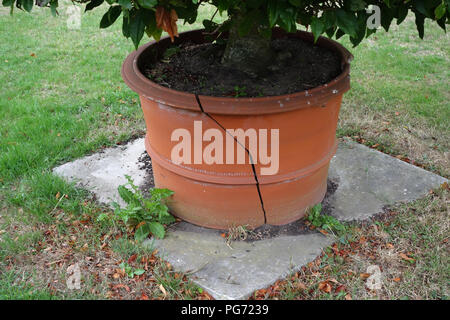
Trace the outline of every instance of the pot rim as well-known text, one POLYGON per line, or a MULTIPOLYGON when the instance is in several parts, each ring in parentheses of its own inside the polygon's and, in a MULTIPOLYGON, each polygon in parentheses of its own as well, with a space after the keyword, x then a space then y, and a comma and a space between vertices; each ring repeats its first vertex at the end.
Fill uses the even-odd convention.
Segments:
MULTIPOLYGON (((323 37, 319 37, 316 44, 337 51, 341 56, 341 67, 342 71, 338 76, 327 83, 311 89, 289 94, 274 96, 243 98, 208 96, 201 95, 175 90, 160 85, 147 78, 139 69, 139 60, 144 52, 152 46, 169 44, 170 38, 165 36, 158 42, 150 41, 128 55, 122 66, 121 72, 123 80, 134 91, 146 98, 175 108, 184 109, 200 112, 207 112, 212 114, 239 115, 253 115, 285 112, 306 107, 325 106, 329 100, 337 95, 341 95, 350 89, 350 63, 353 59, 353 55, 343 46, 334 40, 323 37)), ((306 41, 313 42, 314 38, 311 32, 299 31, 292 33, 287 33, 278 28, 274 28, 274 36, 283 36, 296 37, 306 41)), ((203 29, 180 33, 178 42, 190 37, 202 37, 203 29)))

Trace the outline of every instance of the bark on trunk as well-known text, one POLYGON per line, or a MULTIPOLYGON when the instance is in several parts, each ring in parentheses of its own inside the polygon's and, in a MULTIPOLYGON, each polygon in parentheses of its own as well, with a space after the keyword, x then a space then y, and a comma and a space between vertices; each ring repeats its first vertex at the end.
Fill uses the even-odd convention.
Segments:
POLYGON ((227 43, 222 60, 222 62, 225 66, 242 71, 252 76, 256 76, 265 73, 267 67, 273 60, 274 54, 270 45, 270 39, 260 34, 257 25, 253 26, 248 34, 244 36, 240 36, 238 29, 241 21, 246 18, 236 14, 232 16, 232 24, 227 43))

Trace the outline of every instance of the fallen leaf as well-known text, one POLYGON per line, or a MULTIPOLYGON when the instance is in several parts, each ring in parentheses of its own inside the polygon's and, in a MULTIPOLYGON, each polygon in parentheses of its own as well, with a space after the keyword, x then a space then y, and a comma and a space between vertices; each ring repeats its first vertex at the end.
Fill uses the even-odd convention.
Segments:
POLYGON ((112 289, 115 290, 122 288, 126 290, 128 292, 130 292, 130 288, 127 285, 123 284, 117 284, 113 286, 112 289))
POLYGON ((159 286, 159 290, 160 289, 164 296, 165 298, 167 296, 167 292, 163 285, 161 283, 159 286))
POLYGON ((360 273, 360 278, 362 279, 366 279, 371 276, 370 275, 369 273, 360 273))
POLYGON ((345 285, 341 285, 337 287, 335 291, 336 293, 340 293, 341 291, 345 291, 346 289, 345 285))
POLYGON ((133 263, 136 259, 137 258, 137 254, 133 254, 128 260, 128 261, 129 264, 133 263))
POLYGON ((140 299, 141 300, 149 300, 149 297, 144 293, 142 293, 140 299))
POLYGON ((331 287, 331 286, 328 281, 322 281, 324 282, 320 282, 318 287, 319 289, 320 290, 326 293, 330 293, 332 288, 331 287))
POLYGON ((307 289, 306 285, 302 282, 298 282, 296 286, 297 286, 297 289, 301 290, 305 290, 307 289))
POLYGON ((86 242, 80 250, 83 252, 86 252, 88 249, 89 248, 87 243, 86 242))
POLYGON ((113 276, 114 279, 117 279, 121 277, 122 276, 118 273, 114 273, 113 276))
POLYGON ((403 259, 410 262, 414 262, 416 260, 412 258, 403 253, 400 253, 399 256, 403 259))

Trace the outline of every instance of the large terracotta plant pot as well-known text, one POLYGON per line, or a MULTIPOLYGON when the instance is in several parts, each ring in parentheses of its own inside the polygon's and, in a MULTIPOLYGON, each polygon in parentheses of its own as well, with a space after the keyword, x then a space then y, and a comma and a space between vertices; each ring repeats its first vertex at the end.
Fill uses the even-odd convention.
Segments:
MULTIPOLYGON (((335 132, 343 93, 349 89, 349 77, 351 54, 337 42, 321 37, 316 44, 336 51, 341 57, 342 73, 329 83, 310 90, 287 95, 258 98, 227 98, 196 95, 163 87, 149 80, 141 72, 145 60, 155 58, 171 44, 169 39, 148 43, 129 55, 123 64, 122 77, 130 88, 139 94, 147 128, 145 143, 146 149, 152 160, 155 186, 173 190, 174 194, 169 206, 173 214, 191 223, 207 227, 224 229, 239 225, 259 226, 263 224, 279 225, 286 224, 302 217, 308 208, 320 202, 326 193, 329 162, 336 150, 337 141, 335 132), (172 148, 180 141, 171 141, 172 133, 179 128, 187 129, 193 138, 198 132, 198 122, 195 129, 195 121, 201 122, 202 132, 212 128, 220 130, 232 139, 225 131, 231 129, 279 130, 279 171, 272 175, 261 175, 261 168, 267 167, 259 163, 229 164, 206 163, 176 164, 171 159, 172 148)), ((177 41, 205 42, 200 30, 182 33, 177 41)), ((277 29, 273 37, 290 36, 313 42, 311 33, 301 32, 287 35, 277 29)), ((244 146, 236 143, 235 152, 244 151, 244 146)), ((245 152, 251 152, 247 140, 245 152)), ((269 137, 268 151, 273 142, 269 137)), ((211 142, 202 142, 204 148, 211 142)), ((252 154, 252 158, 256 159, 258 155, 252 154)))

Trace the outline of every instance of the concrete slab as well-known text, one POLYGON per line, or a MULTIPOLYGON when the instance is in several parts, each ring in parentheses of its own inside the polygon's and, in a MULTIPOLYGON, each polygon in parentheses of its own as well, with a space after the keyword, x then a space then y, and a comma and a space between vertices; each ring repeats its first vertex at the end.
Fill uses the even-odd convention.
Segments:
POLYGON ((352 141, 345 141, 340 144, 336 154, 331 161, 328 177, 338 184, 338 188, 334 194, 330 196, 329 203, 332 207, 331 214, 340 220, 362 220, 381 212, 386 206, 401 202, 408 202, 425 196, 430 189, 434 188, 447 181, 447 179, 418 167, 352 141))
POLYGON ((145 169, 141 169, 137 159, 145 152, 144 139, 140 138, 120 147, 106 149, 100 152, 62 165, 53 169, 55 174, 65 178, 69 181, 73 181, 77 182, 77 186, 87 189, 95 194, 99 202, 108 204, 114 201, 122 205, 126 204, 120 197, 117 190, 118 186, 127 183, 126 174, 133 178, 135 184, 139 186, 145 183, 147 174, 145 169))
MULTIPOLYGON (((172 264, 176 270, 189 273, 192 280, 205 289, 216 299, 242 299, 248 297, 255 290, 269 286, 277 280, 298 269, 318 256, 323 248, 331 244, 333 239, 314 232, 297 234, 281 233, 273 238, 249 242, 243 241, 233 242, 230 248, 220 235, 220 231, 203 228, 183 222, 170 227, 165 240, 151 240, 147 242, 159 248, 160 255, 172 264)), ((337 189, 327 199, 327 213, 333 215, 342 220, 356 220, 365 219, 382 211, 384 207, 398 202, 415 200, 425 195, 431 188, 435 188, 447 180, 439 176, 359 144, 349 141, 342 141, 339 146, 336 156, 332 159, 328 177, 337 184, 337 189)), ((54 169, 54 173, 67 179, 95 193, 100 201, 107 203, 114 201, 121 203, 116 187, 126 182, 125 174, 130 175, 138 186, 147 185, 150 178, 148 171, 140 165, 138 159, 144 152, 144 139, 138 139, 125 146, 111 149, 63 165, 54 169)))
POLYGON ((283 235, 270 239, 249 242, 245 241, 235 241, 228 246, 224 238, 220 236, 220 231, 199 227, 183 222, 172 227, 166 238, 162 240, 147 241, 154 245, 160 250, 163 259, 170 262, 175 269, 184 272, 192 273, 192 280, 207 291, 216 299, 225 299, 230 300, 247 298, 253 292, 258 289, 268 287, 277 280, 284 277, 297 270, 320 255, 322 249, 333 242, 332 238, 315 232, 293 236, 287 236, 283 235))

